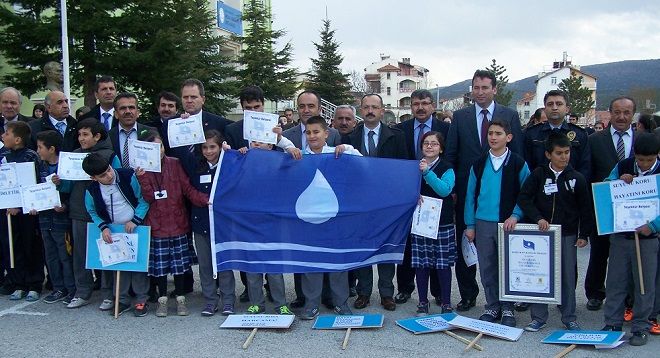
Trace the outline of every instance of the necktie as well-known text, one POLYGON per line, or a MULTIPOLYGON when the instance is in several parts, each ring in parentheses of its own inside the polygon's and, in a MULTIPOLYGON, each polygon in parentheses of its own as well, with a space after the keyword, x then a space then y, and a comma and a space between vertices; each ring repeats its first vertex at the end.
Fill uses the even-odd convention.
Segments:
POLYGON ((66 129, 66 123, 63 121, 59 121, 55 126, 56 128, 62 136, 64 136, 66 129))
POLYGON ((418 127, 418 132, 417 145, 415 149, 416 153, 416 159, 421 159, 423 155, 422 144, 423 134, 424 136, 424 130, 425 124, 421 123, 420 123, 418 127))
POLYGON ((623 140, 623 136, 626 132, 617 131, 616 133, 619 137, 617 143, 616 149, 617 155, 619 161, 625 159, 625 145, 623 140))
POLYGON ((373 137, 375 133, 372 129, 368 133, 368 148, 369 156, 376 156, 376 147, 375 142, 373 137))
POLYGON ((122 131, 125 135, 125 140, 123 146, 123 153, 121 163, 123 168, 130 168, 129 155, 129 150, 128 145, 129 137, 130 133, 134 130, 127 131, 122 129, 122 131))
POLYGON ((481 128, 481 142, 482 146, 487 145, 487 136, 489 124, 488 117, 487 118, 488 113, 489 113, 487 109, 482 109, 484 110, 481 110, 482 117, 481 128))
POLYGON ((109 131, 110 130, 110 126, 109 119, 111 115, 107 112, 102 114, 103 122, 104 127, 109 131))

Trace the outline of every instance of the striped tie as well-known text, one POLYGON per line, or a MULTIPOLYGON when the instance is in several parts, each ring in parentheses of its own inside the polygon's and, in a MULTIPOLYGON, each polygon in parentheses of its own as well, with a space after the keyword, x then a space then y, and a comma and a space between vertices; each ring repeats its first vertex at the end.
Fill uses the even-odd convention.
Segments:
POLYGON ((130 168, 129 151, 129 147, 128 145, 130 134, 133 130, 132 128, 131 131, 126 131, 122 129, 122 132, 124 132, 126 136, 125 139, 123 146, 123 154, 121 160, 121 164, 123 168, 130 168))
POLYGON ((625 132, 617 131, 616 133, 619 137, 616 148, 618 160, 620 161, 624 159, 625 159, 625 145, 623 139, 623 135, 627 133, 625 132))

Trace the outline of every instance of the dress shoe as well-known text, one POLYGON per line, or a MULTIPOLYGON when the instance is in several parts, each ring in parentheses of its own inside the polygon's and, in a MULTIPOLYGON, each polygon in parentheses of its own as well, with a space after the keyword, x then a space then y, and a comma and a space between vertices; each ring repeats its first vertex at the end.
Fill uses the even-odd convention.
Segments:
POLYGON ((395 303, 398 304, 403 304, 407 302, 411 297, 411 295, 410 293, 400 292, 395 296, 395 303))
POLYGON ((381 298, 381 304, 385 310, 392 311, 394 311, 396 308, 396 304, 393 298, 391 297, 385 297, 381 298))
POLYGON ((462 299, 456 306, 457 311, 468 311, 470 308, 475 306, 476 304, 476 300, 474 299, 462 299))
POLYGON ((586 306, 588 310, 595 311, 599 310, 601 307, 603 303, 603 300, 597 299, 589 299, 586 306))
POLYGON ((304 307, 306 302, 305 298, 299 298, 301 297, 297 298, 293 301, 290 303, 290 307, 295 308, 300 308, 304 307))
POLYGON ((355 301, 354 303, 354 307, 358 309, 363 309, 367 307, 370 303, 370 299, 369 296, 363 295, 358 295, 358 297, 355 301))

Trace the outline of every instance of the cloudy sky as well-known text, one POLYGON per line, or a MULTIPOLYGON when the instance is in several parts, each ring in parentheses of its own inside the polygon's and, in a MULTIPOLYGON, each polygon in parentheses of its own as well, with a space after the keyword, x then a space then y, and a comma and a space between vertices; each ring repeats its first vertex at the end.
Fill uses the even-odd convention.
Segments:
POLYGON ((294 64, 303 72, 311 67, 310 57, 317 56, 312 41, 319 41, 319 34, 326 9, 344 58, 343 71, 362 70, 368 65, 379 60, 379 54, 384 53, 395 59, 410 57, 412 63, 426 67, 430 70, 431 83, 445 86, 471 77, 475 69, 488 66, 493 58, 506 67, 511 82, 538 73, 554 61, 561 60, 563 50, 567 51, 574 64, 587 65, 633 59, 660 59, 660 2, 631 0, 627 1, 568 1, 562 0, 548 1, 474 0, 462 1, 340 0, 310 1, 272 0, 275 29, 283 29, 287 32, 285 39, 294 45, 294 64))

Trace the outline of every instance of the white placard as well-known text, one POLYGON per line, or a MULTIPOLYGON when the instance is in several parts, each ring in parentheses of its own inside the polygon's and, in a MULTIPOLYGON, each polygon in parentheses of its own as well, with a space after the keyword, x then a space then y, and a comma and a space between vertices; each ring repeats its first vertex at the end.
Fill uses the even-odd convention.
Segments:
POLYGON ((171 148, 191 145, 205 142, 204 132, 202 123, 201 112, 200 114, 192 116, 186 119, 178 118, 171 119, 167 121, 169 147, 170 145, 171 148))
POLYGON ((220 326, 220 328, 274 328, 285 329, 290 327, 294 320, 295 316, 293 315, 274 315, 262 314, 256 315, 229 315, 226 319, 220 326))
POLYGON ((446 320, 441 317, 431 317, 418 319, 415 321, 420 325, 424 327, 433 331, 438 331, 447 330, 453 327, 449 324, 446 320))
POLYGON ((81 181, 86 180, 90 180, 90 176, 82 170, 82 163, 84 159, 89 153, 60 152, 59 157, 57 174, 61 180, 81 181))
POLYGON ((251 111, 244 111, 243 132, 244 139, 249 142, 256 141, 264 143, 273 144, 277 144, 277 134, 273 132, 273 128, 277 127, 279 118, 277 114, 251 111))
POLYGON ((101 261, 102 266, 105 267, 115 264, 125 262, 129 259, 129 255, 127 246, 125 241, 121 240, 115 240, 111 243, 107 243, 102 239, 97 239, 97 244, 101 261))
POLYGON ((156 143, 129 139, 128 145, 129 153, 129 161, 130 167, 135 169, 139 167, 149 172, 161 172, 161 143, 156 143))
POLYGON ((610 181, 610 190, 612 202, 645 198, 654 197, 658 197, 657 182, 657 175, 653 175, 649 176, 635 177, 629 185, 622 180, 610 181))
POLYGON ((580 333, 565 333, 557 339, 560 341, 602 341, 609 336, 606 334, 581 333, 580 333))
POLYGON ((639 227, 655 219, 659 214, 659 199, 646 199, 642 200, 619 201, 614 202, 614 232, 630 232, 634 231, 639 227))
POLYGON ((41 211, 50 210, 57 206, 57 207, 61 206, 60 196, 55 185, 51 182, 43 183, 21 187, 22 205, 22 209, 23 213, 27 213, 32 210, 41 211))
POLYGON ((333 328, 340 328, 357 327, 361 327, 364 322, 364 316, 358 316, 337 316, 334 321, 332 325, 333 328))
POLYGON ((440 218, 442 206, 442 199, 432 198, 433 197, 422 196, 422 202, 418 204, 414 212, 411 233, 417 235, 433 239, 437 239, 440 218))
POLYGON ((463 257, 465 262, 468 267, 478 264, 478 255, 476 247, 474 243, 469 241, 464 233, 461 240, 462 250, 463 257))
POLYGON ((450 325, 471 331, 511 341, 517 341, 523 333, 523 330, 518 328, 505 326, 500 324, 488 322, 457 315, 456 317, 449 322, 450 325))
POLYGON ((0 165, 0 209, 15 208, 21 208, 23 205, 20 187, 23 186, 35 185, 36 181, 35 166, 33 162, 28 162, 26 163, 7 163, 0 165))

